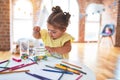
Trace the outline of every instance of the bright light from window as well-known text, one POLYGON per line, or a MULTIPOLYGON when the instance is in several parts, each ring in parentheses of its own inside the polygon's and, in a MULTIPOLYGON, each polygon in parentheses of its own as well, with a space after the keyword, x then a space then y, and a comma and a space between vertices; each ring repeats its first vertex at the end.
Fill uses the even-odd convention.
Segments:
POLYGON ((33 21, 32 18, 33 20, 32 12, 33 14, 33 9, 32 5, 29 0, 20 0, 16 1, 16 2, 14 6, 13 15, 13 40, 15 43, 18 39, 23 38, 31 38, 32 36, 33 21))
POLYGON ((32 10, 33 12, 32 8, 33 10, 32 5, 29 1, 30 0, 18 0, 15 5, 14 8, 14 18, 23 18, 21 19, 25 18, 24 19, 28 18, 32 18, 31 14, 33 13, 32 10))
POLYGON ((88 5, 87 9, 86 10, 86 14, 89 16, 86 17, 85 30, 85 41, 98 41, 99 37, 100 23, 100 14, 103 12, 104 6, 100 4, 91 3, 93 4, 88 5))

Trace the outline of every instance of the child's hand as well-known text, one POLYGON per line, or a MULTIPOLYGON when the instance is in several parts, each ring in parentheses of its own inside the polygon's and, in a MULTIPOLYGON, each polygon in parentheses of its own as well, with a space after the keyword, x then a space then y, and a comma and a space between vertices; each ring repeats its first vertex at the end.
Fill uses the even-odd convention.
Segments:
POLYGON ((33 29, 33 34, 34 38, 39 39, 41 37, 40 34, 40 27, 39 26, 35 26, 33 29))
POLYGON ((55 52, 55 48, 47 46, 45 46, 46 50, 50 53, 51 53, 55 52))
POLYGON ((33 31, 38 32, 40 31, 40 27, 39 26, 35 26, 33 29, 33 31))

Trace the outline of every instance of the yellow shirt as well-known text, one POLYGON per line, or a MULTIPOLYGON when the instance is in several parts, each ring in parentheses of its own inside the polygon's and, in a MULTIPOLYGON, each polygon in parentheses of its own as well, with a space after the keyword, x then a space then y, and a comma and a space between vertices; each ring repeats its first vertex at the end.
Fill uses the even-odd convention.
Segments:
MULTIPOLYGON (((47 30, 44 29, 40 31, 41 37, 41 38, 43 41, 45 46, 56 47, 60 47, 64 45, 64 43, 68 41, 69 40, 72 42, 74 39, 70 34, 66 33, 63 34, 60 38, 53 40, 49 35, 47 31, 47 30)), ((68 58, 68 53, 66 53, 62 55, 56 53, 52 54, 57 57, 64 58, 68 58)))

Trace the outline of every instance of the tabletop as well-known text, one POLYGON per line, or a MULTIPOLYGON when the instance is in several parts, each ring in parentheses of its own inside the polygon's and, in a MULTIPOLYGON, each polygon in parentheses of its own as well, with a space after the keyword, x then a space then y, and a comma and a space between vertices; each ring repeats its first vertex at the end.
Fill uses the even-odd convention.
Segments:
MULTIPOLYGON (((46 78, 48 79, 43 79, 37 78, 27 74, 24 72, 14 73, 4 74, 0 74, 0 80, 22 80, 20 79, 24 80, 22 79, 27 80, 96 80, 96 78, 94 72, 85 65, 80 62, 72 61, 68 59, 59 59, 52 57, 48 57, 47 60, 40 60, 36 65, 36 63, 25 67, 19 68, 21 69, 15 69, 18 70, 31 70, 27 73, 33 74, 37 74, 35 75, 41 76, 46 78), (79 69, 81 71, 82 71, 79 75, 77 74, 68 74, 64 73, 64 74, 56 72, 45 71, 42 69, 51 70, 56 70, 58 69, 53 69, 49 67, 53 67, 57 64, 60 64, 63 63, 70 67, 75 68, 78 70, 79 69), (60 79, 61 74, 62 76, 60 79), (84 74, 85 72, 87 74, 84 74), (65 64, 68 63, 70 64, 65 64), (80 67, 82 68, 78 68, 79 67, 80 67), (82 73, 83 71, 84 73, 82 73)), ((7 64, 7 67, 10 67, 18 65, 25 64, 34 63, 30 60, 26 59, 27 60, 23 60, 20 62, 13 61, 12 58, 10 61, 9 59, 9 63, 8 65, 5 61, 5 63, 1 63, 0 66, 0 67, 2 66, 6 66, 7 64)), ((0 72, 2 69, 3 68, 0 68, 0 72)), ((0 62, 2 62, 1 60, 0 62)))

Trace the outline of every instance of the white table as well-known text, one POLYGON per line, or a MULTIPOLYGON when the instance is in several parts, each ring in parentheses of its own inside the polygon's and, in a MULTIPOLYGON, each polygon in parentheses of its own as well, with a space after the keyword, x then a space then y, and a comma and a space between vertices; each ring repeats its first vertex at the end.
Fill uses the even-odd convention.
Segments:
MULTIPOLYGON (((64 60, 54 58, 52 57, 48 57, 48 60, 46 61, 42 60, 36 64, 26 67, 20 69, 20 70, 29 69, 30 71, 30 73, 32 73, 42 76, 44 76, 53 80, 58 80, 59 76, 60 78, 61 73, 57 73, 53 72, 44 71, 41 69, 52 69, 45 66, 46 65, 55 66, 55 64, 62 63, 60 62, 64 60)), ((19 73, 15 73, 7 74, 0 74, 0 80, 41 80, 34 77, 30 76, 23 72, 19 73)), ((95 74, 86 66, 85 65, 80 63, 81 62, 73 62, 69 60, 65 60, 63 61, 68 61, 70 63, 78 65, 76 66, 81 66, 82 68, 81 70, 87 73, 86 75, 82 74, 84 75, 79 79, 82 80, 96 80, 95 74)), ((68 74, 64 74, 62 78, 60 79, 63 80, 74 80, 80 75, 74 74, 72 75, 68 74)), ((31 62, 30 60, 26 60, 21 62, 16 62, 12 60, 11 60, 8 66, 11 67, 9 66, 13 66, 23 63, 27 64, 25 63, 31 62)), ((0 64, 0 66, 4 65, 5 64, 0 64)))

